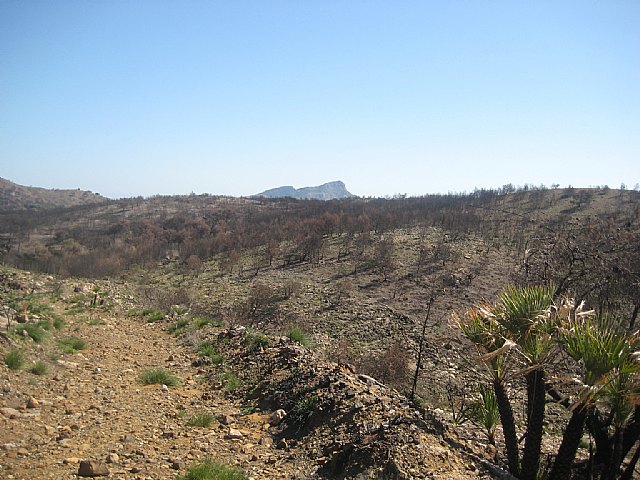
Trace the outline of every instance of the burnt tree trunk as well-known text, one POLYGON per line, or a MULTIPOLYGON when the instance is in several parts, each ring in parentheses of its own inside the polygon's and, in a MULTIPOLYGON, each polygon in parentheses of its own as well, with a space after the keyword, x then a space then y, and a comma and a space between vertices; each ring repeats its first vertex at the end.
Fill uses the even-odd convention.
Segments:
POLYGON ((580 405, 574 410, 569 422, 564 432, 562 442, 559 448, 553 467, 549 476, 548 480, 569 480, 571 473, 571 468, 576 455, 577 450, 583 432, 587 414, 587 409, 580 405))
POLYGON ((495 379, 493 385, 501 421, 505 443, 505 447, 507 455, 509 472, 519 478, 520 471, 519 458, 518 443, 515 426, 515 422, 512 408, 506 390, 505 386, 501 379, 495 379))
POLYGON ((527 425, 527 429, 521 469, 522 474, 520 478, 523 480, 536 480, 538 474, 542 439, 545 407, 545 390, 544 371, 540 369, 531 372, 526 375, 527 389, 527 408, 528 414, 527 425))

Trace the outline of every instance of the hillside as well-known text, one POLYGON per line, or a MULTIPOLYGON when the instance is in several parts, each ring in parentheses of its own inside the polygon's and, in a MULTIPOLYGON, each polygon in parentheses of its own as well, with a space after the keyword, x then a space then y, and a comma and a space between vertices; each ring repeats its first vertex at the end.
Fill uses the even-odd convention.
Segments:
MULTIPOLYGON (((400 199, 349 199, 332 202, 192 196, 126 200, 59 210, 0 215, 6 247, 3 263, 45 273, 35 274, 4 267, 0 306, 11 315, 26 315, 32 324, 59 315, 68 327, 49 329, 44 343, 31 342, 20 326, 0 342, 2 355, 15 347, 48 364, 52 373, 40 379, 25 371, 2 370, 6 406, 24 414, 29 396, 64 406, 65 383, 76 386, 78 402, 92 407, 84 418, 44 408, 32 430, 23 432, 25 417, 4 420, 11 468, 19 479, 32 452, 28 438, 46 425, 70 434, 69 459, 120 455, 112 470, 126 476, 141 471, 154 478, 175 478, 174 460, 179 471, 209 455, 242 467, 253 478, 488 478, 487 462, 505 467, 500 428, 494 448, 467 413, 484 373, 475 360, 479 352, 462 337, 453 319, 474 305, 493 300, 508 284, 553 283, 561 294, 583 298, 590 307, 605 308, 625 325, 634 326, 640 300, 640 195, 634 191, 563 189, 509 192, 486 191, 473 194, 400 199), (181 376, 183 385, 167 392, 134 384, 139 373, 154 363, 181 376), (90 345, 84 357, 54 356, 60 338, 79 334, 90 345), (215 416, 213 428, 196 430, 185 424, 199 411, 215 416), (126 429, 142 431, 126 412, 133 412, 147 428, 128 444, 126 429), (286 421, 270 426, 271 415, 282 408, 286 421), (409 400, 412 377, 417 370, 416 399, 409 400), (106 394, 106 385, 120 385, 117 395, 106 394), (80 364, 73 372, 57 359, 80 364), (125 345, 127 356, 118 355, 116 346, 125 345), (114 366, 125 361, 122 375, 114 366), (52 303, 50 311, 39 304, 52 303)), ((78 465, 61 457, 59 444, 67 434, 40 441, 47 446, 38 462, 56 478, 76 472, 78 465)), ((553 457, 570 413, 559 404, 549 403, 543 454, 553 457)), ((508 382, 519 406, 526 391, 522 376, 508 382)), ((565 383, 566 373, 555 369, 549 377, 561 391, 573 392, 565 383)), ((520 436, 526 415, 520 407, 515 412, 520 436)), ((577 459, 585 461, 589 450, 581 447, 577 459)))
POLYGON ((346 188, 345 184, 340 181, 333 181, 322 185, 311 187, 305 187, 297 189, 291 186, 284 186, 267 190, 254 196, 256 197, 273 198, 291 198, 304 200, 306 199, 327 200, 342 199, 354 197, 346 188))
POLYGON ((26 302, 40 313, 27 323, 17 325, 36 339, 0 341, 0 352, 4 359, 17 346, 26 363, 22 366, 0 367, 0 444, 5 453, 0 468, 5 479, 41 478, 57 479, 84 476, 81 461, 89 461, 96 476, 116 475, 123 478, 170 479, 208 457, 240 467, 256 479, 363 478, 408 478, 429 476, 463 480, 485 478, 479 471, 478 448, 470 444, 467 453, 452 450, 450 444, 460 444, 459 436, 432 412, 411 409, 404 397, 370 377, 356 374, 350 367, 320 360, 314 353, 295 341, 255 334, 243 327, 223 328, 217 320, 174 310, 172 316, 149 318, 128 284, 105 282, 82 284, 5 270, 0 271, 2 304, 26 302), (140 380, 151 368, 162 368, 180 381, 174 385, 146 384, 140 380), (189 334, 182 337, 176 325, 189 334))
POLYGON ((28 209, 31 210, 78 206, 95 204, 109 201, 108 199, 90 191, 74 190, 47 189, 36 187, 30 187, 19 185, 8 180, 0 178, 0 210, 9 210, 13 209, 24 210, 28 209))

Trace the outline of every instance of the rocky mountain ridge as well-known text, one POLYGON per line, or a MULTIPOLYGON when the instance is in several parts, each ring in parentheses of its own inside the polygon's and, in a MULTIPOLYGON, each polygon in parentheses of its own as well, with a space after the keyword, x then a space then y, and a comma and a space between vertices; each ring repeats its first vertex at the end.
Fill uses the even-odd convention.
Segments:
POLYGON ((345 184, 341 181, 333 181, 318 186, 306 187, 296 189, 292 186, 283 186, 267 190, 254 196, 256 197, 277 198, 311 199, 324 200, 329 200, 355 197, 346 188, 345 184))

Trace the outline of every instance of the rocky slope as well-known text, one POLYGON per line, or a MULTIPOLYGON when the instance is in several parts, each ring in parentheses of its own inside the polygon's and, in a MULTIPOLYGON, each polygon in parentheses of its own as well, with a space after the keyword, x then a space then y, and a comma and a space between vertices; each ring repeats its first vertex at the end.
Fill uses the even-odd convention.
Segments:
POLYGON ((459 479, 486 478, 473 458, 473 446, 465 447, 455 431, 429 411, 415 409, 403 396, 370 377, 356 374, 349 366, 319 360, 313 352, 290 339, 259 337, 242 327, 226 329, 213 323, 187 324, 188 315, 151 323, 131 313, 137 302, 125 284, 105 282, 87 285, 12 271, 3 271, 1 296, 3 311, 31 324, 44 327, 52 320, 54 325, 37 344, 25 334, 0 338, 1 357, 18 347, 28 358, 24 367, 14 371, 3 364, 0 369, 0 477, 10 479, 73 479, 87 464, 111 478, 144 479, 173 479, 191 465, 209 457, 240 467, 252 479, 359 478, 438 478, 459 479), (163 367, 181 379, 180 386, 141 385, 139 376, 151 367, 163 367), (63 350, 60 341, 71 336, 84 340, 87 348, 77 351, 63 350), (196 352, 204 341, 219 352, 217 359, 196 352), (215 419, 209 427, 195 427, 193 419, 206 414, 215 419), (185 328, 181 336, 169 335, 167 326, 178 324, 185 328), (34 374, 33 361, 47 364, 47 373, 34 374), (20 305, 34 314, 14 313, 8 305, 20 305))
POLYGON ((0 178, 0 210, 19 209, 17 210, 31 209, 35 210, 59 207, 68 207, 82 205, 87 205, 107 202, 108 199, 90 191, 57 189, 48 189, 36 187, 30 187, 19 185, 3 178, 0 178))

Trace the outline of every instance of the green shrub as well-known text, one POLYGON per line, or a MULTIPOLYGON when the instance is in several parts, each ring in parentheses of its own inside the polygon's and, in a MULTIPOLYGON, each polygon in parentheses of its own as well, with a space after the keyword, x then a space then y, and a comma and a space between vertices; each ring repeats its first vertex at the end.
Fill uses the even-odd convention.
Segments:
POLYGON ((187 423, 190 426, 206 428, 210 427, 213 422, 214 422, 215 418, 212 414, 207 413, 203 412, 199 412, 190 417, 187 423))
POLYGON ((145 385, 157 384, 171 386, 177 386, 181 383, 179 379, 171 373, 160 367, 156 367, 145 370, 141 373, 139 377, 140 382, 145 385))
POLYGON ((142 311, 142 316, 147 323, 152 323, 163 320, 165 318, 165 314, 161 311, 153 309, 147 308, 142 311))
POLYGON ((170 325, 167 329, 169 333, 176 335, 178 335, 184 332, 189 322, 187 319, 180 319, 170 325))
POLYGON ((495 393, 492 387, 484 385, 480 385, 479 390, 480 398, 471 404, 471 417, 472 421, 482 427, 490 444, 495 445, 495 430, 500 421, 498 405, 495 393))
POLYGON ((222 380, 225 390, 229 392, 233 392, 239 388, 241 384, 241 380, 236 374, 231 371, 225 371, 222 375, 222 380))
POLYGON ((199 330, 200 329, 207 325, 211 325, 215 327, 220 327, 222 326, 222 322, 218 320, 204 317, 195 317, 193 324, 194 328, 199 330))
POLYGON ((171 313, 174 315, 178 316, 182 316, 186 315, 189 311, 188 307, 184 305, 173 305, 171 308, 171 313))
POLYGON ((268 346, 268 340, 267 336, 260 332, 250 331, 245 334, 245 342, 247 346, 247 352, 255 352, 259 350, 268 346))
POLYGON ((70 315, 77 314, 85 312, 87 308, 85 305, 81 304, 77 304, 69 307, 65 307, 65 312, 70 315))
POLYGON ((78 319, 79 322, 82 322, 87 324, 91 326, 104 325, 106 322, 102 319, 96 316, 95 317, 93 313, 90 313, 90 316, 84 316, 78 319))
POLYGON ((53 318, 53 326, 56 330, 60 330, 65 327, 65 323, 63 319, 57 316, 53 318))
POLYGON ((40 320, 35 324, 39 327, 46 331, 50 331, 52 327, 52 325, 50 321, 48 320, 40 320))
POLYGON ((30 303, 27 307, 28 311, 31 316, 36 315, 41 317, 48 316, 52 315, 52 309, 49 305, 45 305, 37 303, 30 303))
POLYGON ((10 350, 5 354, 4 359, 5 364, 9 369, 14 370, 19 370, 23 366, 24 362, 24 356, 22 351, 14 348, 10 350))
POLYGON ((287 337, 293 341, 297 342, 306 347, 309 348, 312 344, 310 336, 298 327, 292 327, 286 334, 287 337))
POLYGON ((46 374, 48 370, 48 367, 46 363, 42 361, 37 361, 29 370, 29 372, 35 375, 41 376, 46 374))
POLYGON ((298 401, 294 406, 290 414, 290 419, 298 425, 300 429, 304 426, 311 415, 317 410, 318 404, 318 396, 309 396, 311 397, 304 398, 298 401))
POLYGON ((77 352, 86 348, 86 344, 84 340, 74 336, 73 336, 60 340, 58 343, 63 352, 69 354, 73 354, 77 352))
POLYGON ((185 476, 179 476, 177 480, 246 480, 247 478, 243 471, 235 467, 229 466, 214 460, 209 459, 201 463, 189 468, 185 476))
POLYGON ((209 341, 204 341, 199 344, 198 351, 201 355, 211 358, 212 363, 216 364, 220 364, 224 361, 224 357, 222 354, 218 353, 214 345, 209 341))
POLYGON ((41 325, 31 323, 27 323, 16 326, 15 333, 22 336, 26 335, 32 339, 36 343, 40 343, 44 341, 47 336, 47 332, 43 329, 41 325))

